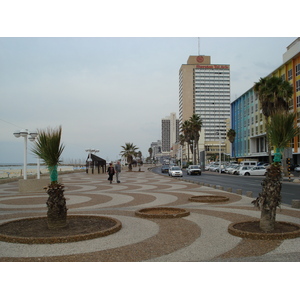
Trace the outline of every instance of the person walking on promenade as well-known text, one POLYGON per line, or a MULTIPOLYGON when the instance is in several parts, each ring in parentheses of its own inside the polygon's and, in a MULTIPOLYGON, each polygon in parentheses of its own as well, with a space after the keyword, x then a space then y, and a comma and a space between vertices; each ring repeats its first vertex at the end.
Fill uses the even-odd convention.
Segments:
POLYGON ((110 163, 108 168, 107 171, 109 177, 108 178, 109 182, 110 180, 110 184, 112 183, 113 179, 113 175, 115 174, 115 170, 112 164, 113 163, 110 163))
POLYGON ((120 183, 119 178, 120 173, 119 175, 120 172, 121 174, 121 168, 120 161, 116 161, 118 162, 115 164, 115 169, 116 179, 117 183, 120 183))

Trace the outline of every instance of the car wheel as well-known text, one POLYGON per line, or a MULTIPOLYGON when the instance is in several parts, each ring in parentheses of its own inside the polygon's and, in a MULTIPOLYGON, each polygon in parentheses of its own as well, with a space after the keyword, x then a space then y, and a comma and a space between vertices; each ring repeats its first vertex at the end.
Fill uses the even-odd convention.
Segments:
POLYGON ((251 175, 247 172, 243 175, 248 176, 249 176, 251 175))

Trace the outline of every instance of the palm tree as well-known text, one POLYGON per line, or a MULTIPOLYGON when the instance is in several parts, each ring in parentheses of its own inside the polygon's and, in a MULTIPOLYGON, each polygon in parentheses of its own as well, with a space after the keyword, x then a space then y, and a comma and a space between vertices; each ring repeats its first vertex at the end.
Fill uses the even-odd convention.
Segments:
POLYGON ((133 157, 137 156, 137 151, 139 148, 131 143, 125 143, 125 146, 120 146, 124 149, 120 152, 121 155, 127 159, 128 165, 128 170, 131 171, 132 171, 132 167, 133 157))
POLYGON ((189 155, 191 140, 191 125, 189 121, 187 120, 185 120, 182 125, 182 130, 185 142, 187 143, 188 155, 188 164, 190 160, 189 155))
POLYGON ((141 165, 143 164, 142 159, 142 152, 140 151, 137 152, 137 156, 139 159, 138 163, 139 169, 140 172, 141 170, 141 165))
POLYGON ((55 229, 62 228, 67 226, 67 212, 66 201, 64 195, 64 185, 58 183, 58 174, 57 169, 58 165, 61 161, 60 160, 61 155, 64 149, 64 145, 61 144, 61 137, 62 129, 60 125, 58 129, 53 129, 49 128, 46 130, 38 130, 38 136, 35 145, 31 151, 44 161, 50 173, 50 183, 46 189, 48 196, 47 205, 48 209, 47 214, 47 221, 49 229, 55 229))
POLYGON ((193 114, 190 118, 189 120, 191 133, 192 138, 194 141, 194 151, 193 156, 194 160, 194 164, 196 164, 196 158, 195 151, 196 151, 198 155, 198 163, 199 161, 199 150, 198 143, 200 138, 200 134, 202 126, 202 121, 199 115, 195 114, 193 114))
POLYGON ((274 230, 276 215, 276 210, 281 201, 281 180, 282 176, 280 160, 281 162, 281 154, 285 148, 289 145, 291 139, 292 139, 299 133, 299 129, 295 123, 296 113, 278 112, 273 115, 268 128, 268 134, 271 144, 277 149, 274 157, 274 161, 267 170, 266 177, 262 183, 262 193, 260 193, 258 198, 252 202, 253 204, 261 209, 260 227, 263 231, 268 232, 274 230))
POLYGON ((151 146, 148 150, 150 158, 151 161, 152 158, 153 148, 152 150, 151 146))
POLYGON ((263 115, 265 116, 266 126, 266 136, 268 145, 269 163, 272 164, 271 148, 270 139, 268 135, 268 128, 270 120, 275 113, 282 111, 288 111, 289 107, 288 106, 288 102, 292 96, 293 92, 293 88, 289 82, 284 80, 280 77, 271 77, 269 78, 260 78, 260 81, 255 83, 254 90, 258 95, 262 110, 263 115))
POLYGON ((236 134, 235 130, 233 129, 229 129, 227 133, 228 140, 229 140, 232 145, 233 149, 233 151, 232 151, 234 155, 235 158, 234 144, 233 144, 235 140, 236 134))

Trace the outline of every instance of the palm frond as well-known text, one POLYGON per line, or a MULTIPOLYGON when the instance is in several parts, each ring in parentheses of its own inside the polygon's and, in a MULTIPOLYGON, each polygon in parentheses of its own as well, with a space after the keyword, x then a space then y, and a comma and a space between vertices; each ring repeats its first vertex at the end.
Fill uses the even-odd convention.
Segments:
POLYGON ((43 160, 48 167, 52 167, 57 165, 61 162, 60 157, 63 151, 65 146, 61 142, 61 137, 62 129, 60 125, 57 129, 48 128, 45 130, 38 130, 38 136, 32 150, 33 153, 43 160))
POLYGON ((296 114, 294 113, 276 113, 272 118, 270 123, 269 125, 268 132, 269 138, 271 142, 275 147, 280 149, 285 148, 289 145, 290 141, 299 133, 299 129, 296 125, 295 122, 295 118, 296 114))

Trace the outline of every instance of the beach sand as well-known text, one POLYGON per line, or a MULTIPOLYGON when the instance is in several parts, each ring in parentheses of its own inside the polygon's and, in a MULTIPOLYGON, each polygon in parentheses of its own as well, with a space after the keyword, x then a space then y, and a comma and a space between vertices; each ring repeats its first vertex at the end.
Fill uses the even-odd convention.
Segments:
MULTIPOLYGON (((17 169, 11 169, 7 168, 7 169, 0 170, 0 179, 14 178, 18 177, 23 176, 23 168, 17 169)), ((37 173, 37 168, 27 168, 27 175, 36 175, 37 173)), ((73 166, 68 167, 64 166, 61 168, 58 167, 58 171, 71 171, 73 170, 73 166)), ((43 166, 40 168, 41 175, 45 174, 49 174, 49 173, 48 169, 43 166)))

